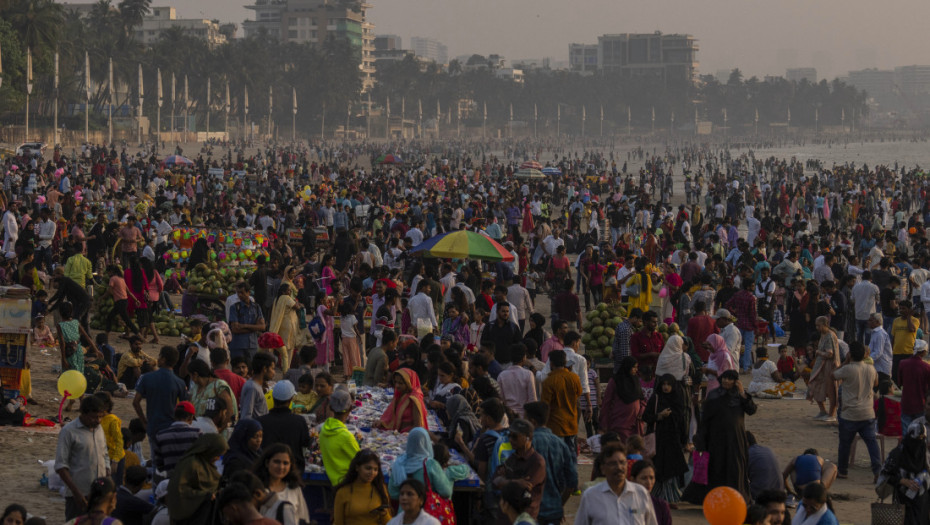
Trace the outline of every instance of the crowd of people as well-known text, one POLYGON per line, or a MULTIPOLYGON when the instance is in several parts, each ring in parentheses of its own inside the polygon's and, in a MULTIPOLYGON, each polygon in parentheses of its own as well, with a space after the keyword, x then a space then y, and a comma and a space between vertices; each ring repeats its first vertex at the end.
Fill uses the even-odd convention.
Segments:
MULTIPOLYGON (((924 226, 930 216, 924 172, 901 167, 811 164, 696 147, 657 152, 638 148, 625 154, 559 151, 532 142, 510 143, 498 158, 489 143, 412 143, 347 147, 270 145, 250 154, 243 144, 206 144, 190 165, 166 166, 158 155, 87 146, 80 152, 4 158, 1 284, 26 286, 33 296, 34 343, 60 350, 60 369, 81 371, 89 385, 72 421, 63 421, 54 466, 66 489, 65 517, 75 523, 199 523, 309 523, 322 513, 335 523, 448 524, 466 519, 467 506, 453 506, 455 483, 474 473, 481 485, 480 519, 519 525, 562 523, 567 500, 584 489, 574 523, 672 523, 670 510, 682 502, 700 503, 714 487, 734 487, 749 505, 746 523, 780 525, 798 502, 793 523, 837 523, 828 489, 849 475, 850 449, 857 435, 867 447, 876 484, 906 508, 906 524, 930 522, 927 461, 930 366, 926 361, 930 258, 924 226), (213 317, 194 315, 185 277, 220 247, 201 237, 183 260, 168 257, 183 227, 260 232, 269 243, 213 317), (838 424, 838 454, 834 464, 810 449, 782 469, 773 453, 746 430, 743 419, 761 409, 754 400, 804 396, 820 408, 813 421, 838 424), (356 406, 355 383, 391 389, 392 400, 373 427, 407 434, 406 451, 385 469, 378 450, 362 449, 346 423, 356 406), (513 260, 423 258, 415 248, 436 234, 472 230, 499 242, 513 260), (162 345, 154 314, 173 310, 178 293, 193 333, 176 345, 162 345), (305 499, 304 475, 317 448, 330 486, 320 502, 305 499), (114 301, 100 332, 89 327, 98 283, 114 301), (602 304, 624 308, 618 324, 593 332, 590 321, 602 304), (524 180, 513 175, 526 161, 537 161, 558 174, 524 180), (578 454, 596 455, 592 484, 578 480, 578 454), (129 395, 136 416, 124 427, 113 406, 129 395), (880 453, 876 435, 902 437, 886 459, 880 453), (609 333, 609 349, 596 356, 590 340, 609 333), (378 164, 385 152, 400 153, 408 165, 378 164), (443 425, 430 429, 432 413, 443 425)), ((23 523, 30 516, 15 504, 5 511, 2 523, 23 523)), ((33 396, 30 374, 24 374, 22 394, 33 396)))

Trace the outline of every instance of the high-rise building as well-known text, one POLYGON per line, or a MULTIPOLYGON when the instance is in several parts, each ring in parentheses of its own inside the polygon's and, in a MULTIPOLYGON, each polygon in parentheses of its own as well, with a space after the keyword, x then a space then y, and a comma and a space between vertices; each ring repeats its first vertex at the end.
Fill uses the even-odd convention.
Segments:
POLYGON ((436 40, 428 38, 418 37, 412 37, 410 40, 410 47, 414 54, 420 57, 426 58, 435 62, 440 65, 448 63, 448 51, 447 46, 436 40))
POLYGON ((585 44, 571 43, 569 46, 569 63, 571 71, 584 72, 592 72, 598 70, 598 45, 594 44, 585 44))
POLYGON ((867 96, 882 109, 891 109, 897 107, 901 102, 900 97, 896 94, 895 79, 895 72, 891 70, 881 70, 873 68, 854 71, 849 71, 848 78, 848 83, 855 88, 866 92, 867 96))
MULTIPOLYGON (((691 83, 696 79, 698 69, 697 54, 698 48, 696 39, 688 34, 663 34, 658 31, 654 33, 638 34, 608 34, 598 37, 596 67, 600 72, 620 74, 625 77, 650 76, 662 79, 666 84, 691 83)), ((580 44, 570 44, 569 51, 571 65, 573 70, 586 71, 589 65, 591 46, 580 44)))
POLYGON ((816 68, 810 67, 800 67, 796 68, 787 68, 785 78, 791 82, 801 82, 803 79, 813 84, 817 84, 817 72, 816 68))
POLYGON ((186 34, 206 40, 211 48, 226 42, 226 36, 220 32, 220 23, 205 19, 178 19, 175 7, 152 7, 147 15, 143 15, 142 24, 134 28, 136 40, 144 45, 151 45, 158 41, 167 30, 175 28, 179 28, 186 34))
POLYGON ((364 2, 355 2, 347 0, 257 0, 254 5, 244 6, 256 12, 256 19, 244 21, 243 27, 246 37, 252 36, 264 31, 286 42, 307 43, 318 45, 329 39, 344 39, 359 50, 360 61, 359 68, 362 73, 363 91, 367 91, 373 85, 374 63, 374 25, 366 19, 366 13, 372 6, 364 2))
POLYGON ((374 49, 377 51, 386 51, 399 50, 403 49, 401 36, 389 34, 390 35, 376 35, 374 41, 374 49))

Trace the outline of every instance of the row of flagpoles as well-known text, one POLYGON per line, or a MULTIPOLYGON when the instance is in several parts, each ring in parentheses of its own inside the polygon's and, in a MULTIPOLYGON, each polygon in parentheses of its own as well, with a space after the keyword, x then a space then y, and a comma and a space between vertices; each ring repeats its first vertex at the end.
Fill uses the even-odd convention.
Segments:
MULTIPOLYGON (((115 101, 113 62, 111 57, 108 62, 108 145, 113 141, 113 108, 115 101)), ((29 118, 30 97, 33 89, 33 72, 31 48, 27 48, 25 141, 29 140, 30 123, 29 118)), ((91 93, 90 62, 89 54, 85 52, 84 76, 85 92, 85 142, 89 141, 89 118, 91 93)), ((54 55, 54 143, 59 144, 58 111, 59 81, 59 55, 57 50, 54 55)), ((142 124, 144 92, 143 67, 139 63, 138 74, 138 129, 138 140, 142 142, 143 129, 142 124)), ((163 103, 163 84, 161 70, 157 68, 157 141, 161 145, 161 110, 163 103)), ((184 132, 188 132, 190 103, 188 78, 185 74, 183 86, 184 132)), ((211 80, 208 76, 206 89, 207 97, 206 128, 208 135, 210 130, 210 108, 213 101, 211 80)), ((228 136, 229 115, 231 108, 230 87, 227 79, 225 87, 225 130, 228 136)), ((298 110, 296 88, 292 88, 292 139, 296 139, 296 117, 298 110)), ((270 134, 273 127, 272 117, 273 109, 273 88, 269 85, 267 126, 270 134)), ((243 127, 247 121, 249 109, 248 86, 243 86, 243 127)), ((176 102, 176 76, 171 73, 171 99, 173 112, 176 102)), ((386 130, 385 136, 390 136, 390 98, 385 104, 386 130)), ((509 107, 509 136, 513 136, 514 111, 512 102, 509 107)), ((585 137, 586 105, 581 106, 581 136, 585 137)), ((439 100, 436 101, 436 131, 437 135, 442 114, 439 100)), ((561 104, 557 104, 556 118, 557 136, 560 136, 561 114, 561 104)), ((533 105, 534 138, 537 134, 538 107, 533 105)), ((487 102, 483 105, 482 132, 484 136, 487 119, 487 102)), ((627 132, 631 134, 632 110, 627 105, 627 132)), ((603 136, 604 108, 600 105, 600 134, 603 136)), ((422 101, 418 100, 418 117, 421 124, 423 116, 422 101)), ((728 130, 727 109, 723 108, 724 131, 728 130)), ((402 120, 406 118, 405 97, 401 101, 402 120)), ((371 136, 370 121, 371 98, 369 93, 368 104, 369 112, 368 135, 371 136)), ((652 131, 655 132, 655 107, 651 109, 652 131)), ((696 130, 700 119, 696 107, 694 119, 696 130)), ((3 80, 2 58, 0 54, 0 86, 3 80)), ((758 132, 759 113, 756 109, 754 120, 758 132)), ((325 127, 325 102, 323 106, 324 119, 321 125, 321 135, 325 127)), ((787 126, 791 124, 791 111, 787 108, 787 126)), ((346 133, 351 110, 348 106, 346 118, 346 133)), ((815 107, 815 123, 819 123, 819 110, 815 107)), ((670 119, 673 128, 675 120, 675 115, 672 111, 670 119)), ((845 123, 845 110, 842 110, 841 121, 845 123)), ((172 113, 172 130, 174 125, 172 113)))

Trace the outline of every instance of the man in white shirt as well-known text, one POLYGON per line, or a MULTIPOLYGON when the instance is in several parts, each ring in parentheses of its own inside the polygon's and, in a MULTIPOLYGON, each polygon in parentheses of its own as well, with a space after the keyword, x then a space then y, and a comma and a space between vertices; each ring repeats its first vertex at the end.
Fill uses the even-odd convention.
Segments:
POLYGON ((867 345, 868 325, 869 319, 872 314, 876 313, 876 309, 880 296, 879 288, 871 281, 872 277, 870 270, 862 273, 860 282, 853 286, 851 293, 855 309, 856 331, 856 340, 861 342, 867 345))
POLYGON ((416 221, 411 229, 407 231, 406 237, 411 239, 413 248, 422 243, 424 239, 424 235, 422 231, 419 226, 423 225, 421 221, 416 221))
POLYGON ((15 254, 15 245, 18 239, 19 227, 16 215, 12 208, 8 208, 4 213, 0 222, 4 232, 3 249, 5 254, 15 254))
POLYGON ((452 302, 452 290, 456 283, 456 274, 454 273, 452 265, 448 263, 444 263, 442 267, 443 277, 439 280, 444 290, 443 299, 443 303, 446 304, 452 302))
POLYGON ((555 255, 557 247, 564 245, 564 241, 559 236, 559 232, 555 230, 543 240, 543 246, 547 256, 551 257, 555 255))
POLYGON ((526 321, 534 311, 534 306, 528 290, 522 286, 519 282, 514 281, 510 281, 507 288, 507 302, 511 304, 516 310, 517 317, 514 319, 520 327, 521 331, 525 330, 526 321))
POLYGON ((35 254, 36 267, 39 269, 45 268, 49 274, 52 270, 52 252, 51 247, 57 228, 55 222, 51 220, 51 214, 49 208, 41 209, 40 216, 41 219, 38 225, 38 229, 37 236, 39 240, 35 254))
POLYGON ((433 302, 429 295, 431 290, 429 282, 425 279, 418 282, 416 295, 408 301, 408 309, 410 313, 411 326, 415 329, 419 325, 418 321, 422 319, 430 324, 433 330, 438 329, 438 324, 433 305, 433 302))
POLYGON ((600 525, 604 524, 621 525, 657 525, 657 519, 649 492, 641 485, 627 481, 627 458, 624 446, 617 444, 610 444, 602 452, 603 461, 600 468, 607 479, 585 491, 575 516, 574 525, 600 525))

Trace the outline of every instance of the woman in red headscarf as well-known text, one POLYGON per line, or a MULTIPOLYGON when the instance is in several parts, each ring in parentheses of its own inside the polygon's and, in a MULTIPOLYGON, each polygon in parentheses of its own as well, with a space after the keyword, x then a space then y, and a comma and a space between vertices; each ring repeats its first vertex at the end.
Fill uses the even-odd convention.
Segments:
POLYGON ((412 370, 408 368, 400 368, 393 375, 394 397, 376 426, 386 430, 395 430, 399 432, 407 432, 416 427, 427 427, 426 412, 423 393, 418 375, 412 370))

